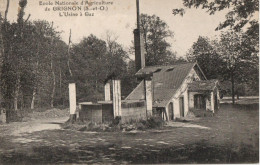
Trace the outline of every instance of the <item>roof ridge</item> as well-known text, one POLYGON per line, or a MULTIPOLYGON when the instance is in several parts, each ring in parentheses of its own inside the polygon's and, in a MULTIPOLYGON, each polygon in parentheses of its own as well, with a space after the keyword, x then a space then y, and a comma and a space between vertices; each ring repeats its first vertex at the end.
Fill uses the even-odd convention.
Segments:
POLYGON ((158 65, 148 66, 144 66, 147 67, 162 67, 173 66, 187 64, 194 64, 197 62, 182 62, 184 63, 179 63, 168 65, 158 65))

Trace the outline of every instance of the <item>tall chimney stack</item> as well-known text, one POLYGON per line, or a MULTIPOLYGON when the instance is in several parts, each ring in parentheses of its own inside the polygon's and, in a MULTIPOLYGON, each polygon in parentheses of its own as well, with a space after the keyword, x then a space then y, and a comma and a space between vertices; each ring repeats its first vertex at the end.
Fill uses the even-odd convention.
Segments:
POLYGON ((140 13, 139 4, 139 0, 136 0, 136 7, 137 11, 136 9, 137 15, 137 29, 140 29, 140 13))
POLYGON ((139 0, 136 0, 137 16, 137 29, 134 30, 134 38, 135 54, 135 58, 136 72, 137 72, 144 67, 145 67, 145 52, 143 38, 140 31, 140 21, 139 4, 139 0))

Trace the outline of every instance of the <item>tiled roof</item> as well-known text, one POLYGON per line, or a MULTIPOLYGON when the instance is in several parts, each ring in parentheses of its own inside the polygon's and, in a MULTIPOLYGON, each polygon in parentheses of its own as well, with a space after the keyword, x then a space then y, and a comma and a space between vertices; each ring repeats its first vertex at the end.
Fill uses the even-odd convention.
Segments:
POLYGON ((188 84, 188 90, 191 91, 211 91, 217 86, 218 82, 218 80, 213 79, 211 80, 195 81, 191 83, 188 84))
POLYGON ((144 81, 142 80, 136 88, 124 99, 127 100, 141 100, 145 99, 144 94, 144 81))
MULTIPOLYGON (((153 107, 165 107, 176 91, 181 85, 184 80, 192 68, 194 67, 195 63, 187 63, 183 64, 164 66, 151 66, 145 67, 137 72, 135 76, 142 77, 146 75, 153 74, 152 82, 153 88, 153 107)), ((137 86, 134 90, 127 98, 128 99, 139 99, 143 98, 144 100, 144 84, 143 82, 137 86)))

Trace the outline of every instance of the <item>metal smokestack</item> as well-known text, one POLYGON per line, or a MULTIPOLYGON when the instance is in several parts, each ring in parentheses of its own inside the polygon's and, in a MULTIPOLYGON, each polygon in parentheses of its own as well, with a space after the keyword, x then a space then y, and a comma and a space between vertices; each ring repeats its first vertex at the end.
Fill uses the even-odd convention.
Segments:
POLYGON ((136 10, 137 14, 137 29, 141 30, 140 29, 140 19, 139 6, 139 0, 136 0, 136 4, 137 12, 136 10))
POLYGON ((137 16, 137 29, 134 30, 134 38, 135 54, 135 58, 136 72, 137 72, 144 67, 145 67, 145 52, 143 38, 140 31, 140 21, 139 4, 139 0, 136 0, 136 6, 137 10, 136 8, 137 16))

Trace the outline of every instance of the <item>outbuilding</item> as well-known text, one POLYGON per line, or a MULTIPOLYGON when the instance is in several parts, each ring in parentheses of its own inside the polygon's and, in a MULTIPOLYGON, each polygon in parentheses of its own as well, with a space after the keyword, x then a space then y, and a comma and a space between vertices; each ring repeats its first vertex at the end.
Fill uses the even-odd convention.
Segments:
MULTIPOLYGON (((210 112, 215 113, 219 106, 219 89, 218 80, 208 80, 201 69, 197 63, 184 63, 180 64, 165 66, 147 66, 139 70, 136 74, 138 79, 144 79, 148 75, 152 77, 152 81, 151 86, 152 91, 153 113, 159 115, 166 120, 173 120, 179 118, 186 117, 189 111, 197 111, 201 110, 210 112)), ((141 100, 145 98, 144 96, 145 84, 142 80, 139 85, 134 89, 126 99, 127 100, 137 99, 141 100)))

